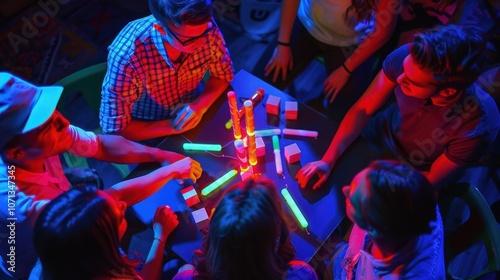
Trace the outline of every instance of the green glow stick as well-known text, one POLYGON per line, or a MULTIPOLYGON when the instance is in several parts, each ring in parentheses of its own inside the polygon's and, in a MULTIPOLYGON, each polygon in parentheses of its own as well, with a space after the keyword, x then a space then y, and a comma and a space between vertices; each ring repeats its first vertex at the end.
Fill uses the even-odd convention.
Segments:
POLYGON ((303 228, 307 228, 308 227, 308 223, 302 213, 286 188, 285 188, 281 190, 281 192, 286 202, 292 211, 295 216, 298 220, 300 224, 303 228))
POLYGON ((215 181, 213 182, 202 190, 202 195, 206 196, 219 187, 235 176, 238 173, 237 170, 233 169, 234 170, 231 170, 215 181))
POLYGON ((221 151, 222 147, 220 144, 211 144, 193 143, 184 143, 183 145, 183 149, 186 150, 192 150, 211 151, 221 151))

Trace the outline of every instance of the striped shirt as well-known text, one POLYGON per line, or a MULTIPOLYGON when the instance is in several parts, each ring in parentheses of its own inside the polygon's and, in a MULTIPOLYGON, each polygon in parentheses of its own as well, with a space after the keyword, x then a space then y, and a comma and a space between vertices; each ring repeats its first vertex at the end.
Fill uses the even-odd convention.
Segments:
POLYGON ((207 37, 207 43, 198 48, 195 53, 187 54, 179 65, 174 64, 167 55, 161 35, 152 25, 158 21, 151 15, 150 16, 130 22, 118 35, 108 49, 108 69, 103 83, 100 113, 100 124, 104 133, 111 133, 121 130, 129 124, 132 119, 151 121, 168 119, 171 111, 180 103, 190 103, 198 96, 198 87, 208 70, 212 77, 231 82, 234 76, 234 69, 229 53, 222 35, 218 28, 210 31, 207 37))

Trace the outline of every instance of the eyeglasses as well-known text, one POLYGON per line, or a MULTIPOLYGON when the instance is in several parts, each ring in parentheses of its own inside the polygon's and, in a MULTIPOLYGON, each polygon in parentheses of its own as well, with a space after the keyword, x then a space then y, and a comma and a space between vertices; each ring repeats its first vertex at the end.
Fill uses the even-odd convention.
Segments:
POLYGON ((209 22, 209 25, 207 29, 201 34, 197 36, 193 37, 191 37, 185 40, 181 40, 176 34, 176 33, 171 30, 167 25, 164 26, 167 30, 182 46, 186 46, 193 43, 194 42, 199 39, 204 37, 208 35, 208 33, 216 28, 216 25, 213 19, 209 22))

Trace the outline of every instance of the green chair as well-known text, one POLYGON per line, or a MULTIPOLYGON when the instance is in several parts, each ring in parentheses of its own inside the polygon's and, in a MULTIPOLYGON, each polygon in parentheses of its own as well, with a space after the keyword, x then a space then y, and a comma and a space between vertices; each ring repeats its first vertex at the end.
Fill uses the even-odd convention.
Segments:
MULTIPOLYGON (((459 184, 451 185, 441 193, 439 205, 442 214, 445 227, 444 247, 445 251, 445 263, 447 270, 447 279, 463 279, 457 277, 450 264, 453 259, 470 248, 482 244, 486 252, 487 262, 486 267, 473 275, 467 275, 465 279, 477 279, 490 273, 500 271, 500 231, 499 226, 488 204, 478 189, 470 183, 460 183, 459 184), (449 214, 457 210, 456 205, 463 205, 455 203, 461 201, 467 206, 469 213, 468 218, 460 224, 449 229, 449 224, 446 219, 449 214)), ((473 263, 473 259, 468 261, 473 263)))
MULTIPOLYGON (((73 94, 81 94, 93 112, 98 116, 100 106, 102 85, 107 68, 107 63, 103 62, 78 71, 63 78, 54 84, 64 86, 64 89, 57 108, 64 116, 69 115, 64 105, 64 101, 73 94)), ((86 158, 76 156, 70 153, 64 153, 65 160, 68 167, 89 167, 88 163, 86 158)), ((130 172, 129 166, 125 164, 117 164, 111 163, 117 170, 124 179, 130 172)), ((101 133, 100 127, 94 130, 95 133, 101 133)))

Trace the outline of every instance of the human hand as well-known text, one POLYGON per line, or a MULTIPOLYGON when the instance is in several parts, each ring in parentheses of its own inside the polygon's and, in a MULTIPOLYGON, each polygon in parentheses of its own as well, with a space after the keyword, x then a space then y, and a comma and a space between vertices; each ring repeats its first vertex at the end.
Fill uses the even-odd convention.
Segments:
POLYGON ((165 241, 173 230, 177 227, 179 223, 177 215, 174 212, 170 207, 171 206, 165 205, 167 206, 159 206, 156 211, 153 221, 153 225, 154 237, 162 241, 165 241))
POLYGON ((199 108, 192 106, 189 104, 180 104, 174 108, 174 109, 171 113, 172 116, 175 115, 175 117, 172 123, 174 130, 180 133, 187 131, 195 127, 201 120, 203 115, 207 108, 199 108))
POLYGON ((194 160, 189 157, 184 158, 175 162, 168 166, 169 170, 173 173, 175 179, 185 179, 190 178, 194 183, 200 177, 202 173, 202 169, 200 163, 194 160))
POLYGON ((349 79, 350 78, 350 74, 341 66, 333 71, 324 82, 324 90, 326 98, 331 104, 334 101, 340 91, 345 85, 349 79))
POLYGON ((272 82, 276 82, 278 77, 281 71, 282 80, 285 80, 287 76, 289 70, 292 70, 293 66, 293 58, 290 46, 277 46, 274 51, 273 55, 268 63, 265 68, 265 76, 267 76, 274 71, 272 82))
POLYGON ((310 179, 316 174, 319 176, 319 180, 313 185, 312 189, 314 190, 318 188, 325 182, 329 175, 331 171, 332 167, 326 162, 321 160, 317 161, 311 162, 307 164, 298 171, 296 178, 301 188, 305 188, 310 179))

